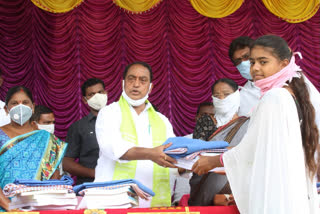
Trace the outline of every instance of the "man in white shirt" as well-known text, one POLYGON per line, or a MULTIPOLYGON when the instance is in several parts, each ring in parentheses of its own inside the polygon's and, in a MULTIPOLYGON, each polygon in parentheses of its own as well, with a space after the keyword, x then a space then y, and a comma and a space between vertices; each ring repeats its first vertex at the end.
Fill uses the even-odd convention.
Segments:
POLYGON ((147 207, 170 206, 171 202, 171 194, 169 169, 165 167, 174 167, 175 160, 164 154, 163 150, 170 145, 162 146, 161 144, 168 138, 174 136, 172 126, 166 117, 160 113, 155 111, 150 103, 147 99, 152 87, 152 71, 150 66, 144 62, 134 62, 126 67, 123 77, 123 91, 119 101, 102 108, 99 112, 96 123, 96 134, 100 150, 98 162, 95 171, 95 182, 125 179, 137 179, 155 192, 156 195, 149 201, 139 199, 139 207, 147 207))
MULTIPOLYGON (((5 106, 5 102, 4 102, 0 100, 0 127, 6 125, 10 123, 10 117, 6 112, 4 108, 5 106)), ((4 81, 1 73, 0 74, 0 88, 3 82, 4 81)))
POLYGON ((250 116, 252 111, 257 105, 259 101, 260 97, 260 89, 253 84, 252 78, 250 74, 250 64, 249 60, 250 52, 250 46, 254 40, 249 37, 245 36, 241 36, 233 40, 229 47, 229 58, 237 68, 240 73, 244 78, 248 80, 245 85, 241 87, 240 94, 240 108, 238 114, 240 116, 250 116))

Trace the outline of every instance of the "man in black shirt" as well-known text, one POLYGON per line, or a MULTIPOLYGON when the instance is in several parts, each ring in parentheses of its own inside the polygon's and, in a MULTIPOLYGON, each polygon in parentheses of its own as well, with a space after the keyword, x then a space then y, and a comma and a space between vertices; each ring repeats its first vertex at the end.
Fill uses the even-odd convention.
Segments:
POLYGON ((72 124, 69 128, 67 135, 66 140, 69 144, 67 151, 63 160, 63 167, 64 171, 68 172, 73 175, 77 176, 77 180, 76 185, 81 184, 85 182, 93 182, 95 175, 95 169, 99 155, 99 147, 97 141, 95 132, 95 128, 96 118, 99 110, 105 106, 107 102, 107 94, 105 90, 105 86, 103 81, 95 78, 91 78, 86 81, 81 87, 82 93, 82 99, 84 103, 89 105, 90 109, 90 113, 84 117, 80 120, 72 124), (78 162, 74 161, 79 158, 78 162))

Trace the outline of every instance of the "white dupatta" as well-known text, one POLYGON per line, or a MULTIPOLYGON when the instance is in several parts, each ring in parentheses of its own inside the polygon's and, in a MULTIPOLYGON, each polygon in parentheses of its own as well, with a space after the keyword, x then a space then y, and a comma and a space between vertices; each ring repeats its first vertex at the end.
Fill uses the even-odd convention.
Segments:
POLYGON ((320 214, 318 196, 316 190, 316 181, 310 179, 306 169, 299 122, 296 105, 290 93, 285 88, 275 88, 266 93, 253 113, 249 124, 248 131, 238 146, 225 153, 223 159, 228 179, 240 213, 247 214, 282 214, 286 213, 291 214, 320 214))

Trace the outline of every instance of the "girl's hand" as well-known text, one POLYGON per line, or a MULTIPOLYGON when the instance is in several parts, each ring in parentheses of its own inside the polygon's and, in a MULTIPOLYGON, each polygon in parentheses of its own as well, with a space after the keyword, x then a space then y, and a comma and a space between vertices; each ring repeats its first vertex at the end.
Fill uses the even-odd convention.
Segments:
POLYGON ((220 160, 220 156, 219 155, 217 156, 200 156, 199 160, 193 165, 192 170, 193 172, 199 175, 207 174, 211 169, 221 166, 220 160))

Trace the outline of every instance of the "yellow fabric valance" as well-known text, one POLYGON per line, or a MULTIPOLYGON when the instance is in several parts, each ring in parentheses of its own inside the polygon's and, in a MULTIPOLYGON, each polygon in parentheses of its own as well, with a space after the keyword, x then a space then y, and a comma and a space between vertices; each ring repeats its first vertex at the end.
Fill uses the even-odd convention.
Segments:
POLYGON ((244 0, 194 0, 190 0, 191 3, 194 9, 199 13, 205 16, 212 18, 222 18, 227 16, 233 13, 240 8, 240 7, 244 1, 244 0))
POLYGON ((120 7, 128 11, 136 13, 143 12, 148 10, 158 5, 162 0, 113 0, 114 3, 120 7))
POLYGON ((54 13, 62 13, 70 11, 79 5, 84 1, 82 0, 31 0, 36 6, 46 11, 54 13))
MULTIPOLYGON (((320 6, 320 0, 261 0, 267 9, 276 16, 290 23, 297 23, 306 21, 316 14, 320 6)), ((196 11, 204 16, 212 18, 223 18, 233 13, 239 9, 245 0, 190 0, 191 4, 196 11)), ((51 13, 62 13, 70 11, 81 4, 85 0, 30 0, 38 7, 51 13)), ((125 10, 134 13, 140 13, 151 9, 157 6, 162 0, 112 0, 116 5, 125 10)))
POLYGON ((314 15, 315 15, 319 8, 320 2, 320 0, 262 0, 265 6, 270 12, 284 20, 290 23, 297 23, 305 21, 309 19, 314 15))

